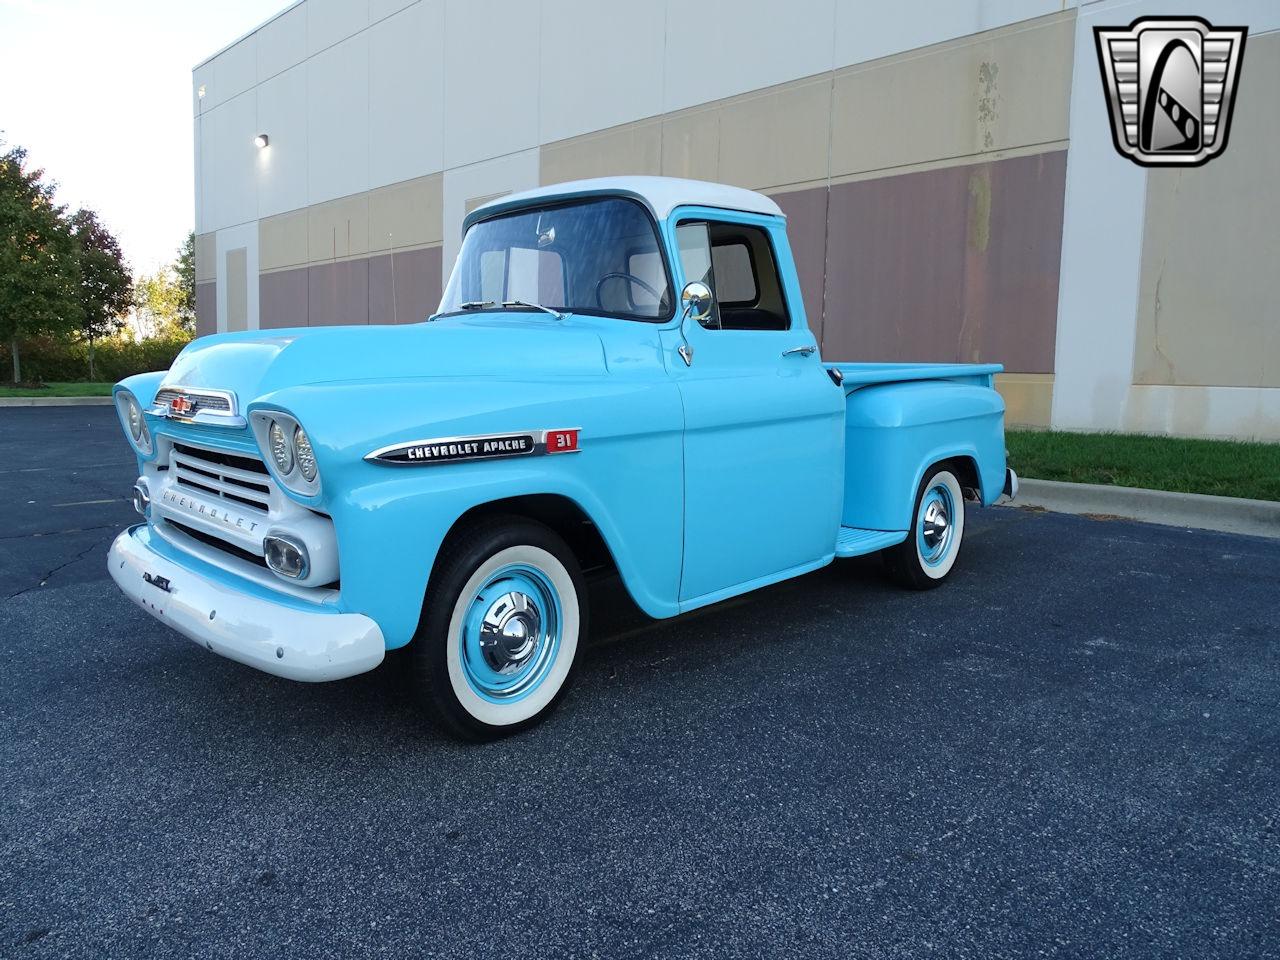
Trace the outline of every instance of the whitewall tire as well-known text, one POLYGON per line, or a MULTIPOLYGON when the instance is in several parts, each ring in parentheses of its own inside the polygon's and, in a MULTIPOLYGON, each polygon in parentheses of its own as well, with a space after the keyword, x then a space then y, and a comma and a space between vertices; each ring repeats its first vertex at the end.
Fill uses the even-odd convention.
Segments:
POLYGON ((917 490, 911 524, 907 538, 902 543, 883 552, 886 567, 892 576, 903 585, 913 589, 928 589, 938 586, 951 572, 957 560, 963 539, 965 515, 963 491, 956 476, 944 466, 935 466, 928 471, 917 490))
POLYGON ((453 535, 443 548, 428 591, 421 628, 414 642, 416 672, 430 709, 449 732, 466 739, 485 740, 508 735, 540 721, 558 702, 569 684, 586 618, 586 594, 577 561, 563 540, 549 528, 520 517, 494 517, 453 535))

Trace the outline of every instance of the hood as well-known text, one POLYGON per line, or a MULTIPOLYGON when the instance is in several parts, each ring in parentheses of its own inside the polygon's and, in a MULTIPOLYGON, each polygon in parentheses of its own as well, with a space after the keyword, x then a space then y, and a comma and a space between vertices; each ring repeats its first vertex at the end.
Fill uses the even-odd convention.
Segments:
POLYGON ((607 372, 602 341, 595 331, 570 317, 562 322, 544 314, 487 314, 402 326, 358 326, 287 329, 216 335, 193 341, 175 360, 162 385, 233 390, 243 406, 278 389, 309 384, 397 379, 452 378, 538 379, 547 376, 601 375, 607 372))

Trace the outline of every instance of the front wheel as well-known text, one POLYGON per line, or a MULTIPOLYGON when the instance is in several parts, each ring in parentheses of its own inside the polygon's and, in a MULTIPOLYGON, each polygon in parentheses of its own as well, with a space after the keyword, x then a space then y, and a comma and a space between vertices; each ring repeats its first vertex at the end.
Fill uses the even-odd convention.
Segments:
POLYGON ((453 536, 443 549, 427 593, 422 622, 412 646, 414 671, 429 709, 448 732, 468 740, 492 740, 524 729, 542 720, 554 707, 567 688, 586 623, 586 593, 577 561, 565 542, 548 527, 517 517, 494 517, 453 536))
POLYGON ((930 589, 941 584, 953 568, 959 553, 964 529, 964 498, 959 482, 953 473, 943 467, 934 467, 927 473, 918 490, 908 537, 901 543, 882 552, 885 566, 892 577, 905 587, 919 590, 930 589))

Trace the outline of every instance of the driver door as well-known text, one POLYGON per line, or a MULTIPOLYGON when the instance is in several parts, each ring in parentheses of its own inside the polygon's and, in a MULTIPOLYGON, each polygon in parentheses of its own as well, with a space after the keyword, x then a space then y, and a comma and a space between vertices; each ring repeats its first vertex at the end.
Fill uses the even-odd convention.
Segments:
POLYGON ((693 279, 707 283, 714 295, 713 310, 703 323, 687 318, 674 339, 668 361, 681 393, 685 411, 685 537, 680 599, 685 610, 823 565, 833 556, 843 497, 844 393, 827 375, 807 323, 782 223, 775 218, 690 209, 675 216, 682 286, 693 279), (687 365, 677 351, 685 339, 692 353, 687 365))

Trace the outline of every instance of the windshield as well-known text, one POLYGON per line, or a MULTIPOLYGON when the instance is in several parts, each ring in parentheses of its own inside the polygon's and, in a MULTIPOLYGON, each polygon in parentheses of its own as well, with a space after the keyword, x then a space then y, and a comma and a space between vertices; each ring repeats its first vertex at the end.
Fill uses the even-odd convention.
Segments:
POLYGON ((476 223, 468 230, 439 309, 439 314, 476 310, 499 310, 518 301, 559 311, 594 314, 646 321, 665 320, 673 314, 667 271, 652 219, 638 202, 619 198, 603 198, 515 212, 476 223))

